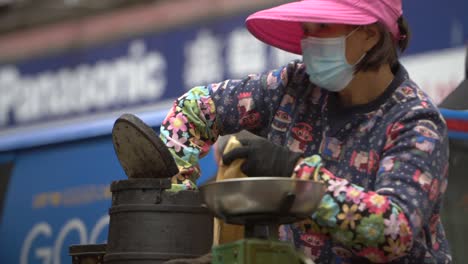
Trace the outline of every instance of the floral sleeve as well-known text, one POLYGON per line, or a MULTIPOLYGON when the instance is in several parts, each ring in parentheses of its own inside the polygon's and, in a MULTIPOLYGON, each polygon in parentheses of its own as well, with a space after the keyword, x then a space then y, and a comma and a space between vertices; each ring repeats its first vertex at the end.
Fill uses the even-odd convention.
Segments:
POLYGON ((181 173, 176 180, 180 182, 188 179, 194 182, 200 174, 200 170, 198 166, 198 160, 209 152, 210 147, 216 140, 218 135, 231 134, 245 129, 257 134, 261 134, 263 129, 267 126, 285 90, 288 74, 294 70, 296 63, 292 63, 287 66, 262 74, 253 74, 241 80, 229 80, 219 83, 193 88, 175 101, 172 108, 162 124, 160 130, 160 137, 173 155, 181 173))
POLYGON ((387 141, 384 147, 376 182, 372 192, 336 176, 321 166, 320 157, 316 155, 304 159, 295 169, 295 176, 302 178, 314 178, 324 182, 327 189, 318 209, 312 216, 312 220, 321 227, 322 232, 331 236, 333 240, 348 248, 356 255, 366 258, 376 263, 382 263, 391 261, 405 255, 412 248, 414 239, 421 233, 422 223, 428 223, 434 219, 429 219, 436 200, 440 198, 444 191, 442 182, 446 181, 448 152, 445 123, 436 113, 422 113, 409 112, 403 121, 394 123, 387 128, 387 141))
POLYGON ((192 89, 175 101, 169 113, 163 122, 160 129, 160 137, 166 145, 174 158, 178 166, 181 173, 175 181, 179 183, 187 179, 195 182, 199 174, 198 159, 207 154, 211 146, 216 139, 218 134, 218 130, 215 124, 215 108, 213 100, 211 99, 208 87, 200 86, 192 89))

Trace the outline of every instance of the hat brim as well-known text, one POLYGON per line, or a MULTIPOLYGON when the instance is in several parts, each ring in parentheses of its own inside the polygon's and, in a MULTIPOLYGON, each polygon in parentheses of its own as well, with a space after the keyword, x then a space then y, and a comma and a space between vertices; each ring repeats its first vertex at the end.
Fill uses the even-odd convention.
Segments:
POLYGON ((302 24, 303 22, 358 25, 365 25, 377 22, 377 18, 368 14, 361 9, 348 3, 334 0, 309 0, 289 3, 257 12, 249 16, 246 20, 246 27, 256 38, 268 44, 286 51, 298 54, 302 54, 300 42, 304 35, 302 24))

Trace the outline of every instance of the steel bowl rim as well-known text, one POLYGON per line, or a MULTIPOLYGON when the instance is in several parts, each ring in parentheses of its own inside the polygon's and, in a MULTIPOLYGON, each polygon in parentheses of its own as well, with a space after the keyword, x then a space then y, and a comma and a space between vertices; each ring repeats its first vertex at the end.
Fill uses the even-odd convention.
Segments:
POLYGON ((276 181, 297 182, 312 182, 316 184, 321 184, 319 185, 326 186, 323 182, 311 180, 301 179, 290 178, 280 177, 274 177, 268 176, 270 177, 253 177, 233 178, 216 181, 205 183, 199 186, 199 188, 206 187, 204 186, 216 185, 222 183, 242 182, 253 181, 263 181, 272 180, 276 181))

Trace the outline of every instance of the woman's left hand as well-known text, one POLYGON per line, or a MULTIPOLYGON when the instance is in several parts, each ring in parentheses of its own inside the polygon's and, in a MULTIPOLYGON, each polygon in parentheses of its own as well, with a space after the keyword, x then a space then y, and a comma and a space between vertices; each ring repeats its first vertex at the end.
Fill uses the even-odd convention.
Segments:
POLYGON ((267 176, 290 177, 298 161, 302 157, 302 153, 294 152, 283 146, 277 145, 271 142, 266 139, 246 131, 243 131, 233 136, 243 145, 224 154, 222 158, 225 165, 228 165, 236 159, 245 159, 245 161, 241 167, 241 171, 250 177, 267 176))

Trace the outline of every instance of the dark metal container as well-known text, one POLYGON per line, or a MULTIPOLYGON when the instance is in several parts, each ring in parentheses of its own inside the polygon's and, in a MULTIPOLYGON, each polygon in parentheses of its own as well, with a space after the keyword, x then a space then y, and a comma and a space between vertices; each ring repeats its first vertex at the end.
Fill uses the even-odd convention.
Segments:
POLYGON ((170 259, 198 257, 210 252, 212 244, 213 218, 206 208, 202 206, 202 197, 198 191, 189 191, 169 192, 165 190, 171 186, 170 179, 146 178, 114 181, 111 186, 112 196, 112 206, 109 211, 110 218, 107 251, 103 262, 113 264, 129 264, 133 263, 144 264, 153 264, 162 263, 170 259))
POLYGON ((106 244, 89 244, 87 245, 73 245, 69 247, 69 254, 72 258, 72 264, 102 264, 103 262, 104 256, 106 252, 106 244))

